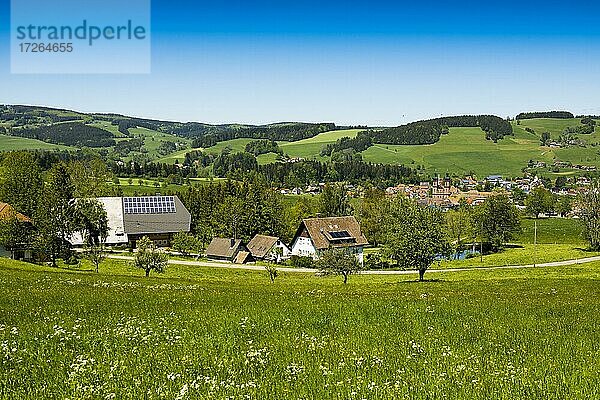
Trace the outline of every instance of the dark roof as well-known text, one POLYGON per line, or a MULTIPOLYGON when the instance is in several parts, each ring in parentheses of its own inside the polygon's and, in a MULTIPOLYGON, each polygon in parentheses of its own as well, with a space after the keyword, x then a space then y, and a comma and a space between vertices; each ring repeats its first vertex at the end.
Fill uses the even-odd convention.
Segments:
POLYGON ((256 234, 250 241, 247 246, 248 249, 254 258, 264 258, 277 242, 279 238, 265 235, 256 234))
POLYGON ((349 247, 369 244, 362 232, 358 222, 354 216, 344 216, 342 217, 312 218, 308 219, 304 219, 296 235, 297 237, 305 227, 316 248, 320 250, 332 247, 349 247))
POLYGON ((0 202, 0 220, 8 220, 11 218, 15 217, 18 221, 23 222, 27 222, 31 223, 32 222, 30 218, 18 212, 10 205, 6 203, 0 202))
POLYGON ((206 250, 206 255, 209 257, 218 257, 232 259, 236 255, 239 250, 241 246, 241 239, 236 240, 229 238, 221 238, 217 237, 213 238, 206 250))
POLYGON ((124 231, 128 234, 142 234, 165 233, 190 232, 191 222, 191 215, 177 196, 173 197, 175 205, 175 212, 136 213, 131 213, 123 212, 124 231))

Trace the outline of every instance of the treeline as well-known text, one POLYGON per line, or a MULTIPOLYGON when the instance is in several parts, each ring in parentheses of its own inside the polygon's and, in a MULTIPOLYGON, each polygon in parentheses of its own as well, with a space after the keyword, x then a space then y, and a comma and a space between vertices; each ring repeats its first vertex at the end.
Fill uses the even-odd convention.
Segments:
POLYGON ((509 121, 494 115, 465 115, 463 116, 444 117, 433 120, 447 127, 480 127, 486 134, 486 139, 496 141, 502 138, 513 134, 513 130, 509 121))
POLYGON ((324 132, 336 129, 335 124, 331 123, 314 124, 306 123, 288 123, 263 126, 224 126, 207 128, 205 124, 197 124, 200 129, 185 131, 181 129, 176 129, 173 133, 181 136, 194 138, 192 146, 195 148, 204 148, 213 146, 219 142, 241 138, 266 139, 275 140, 296 141, 312 137, 324 132))
POLYGON ((595 129, 595 126, 591 124, 583 124, 585 125, 580 125, 576 127, 567 127, 563 132, 563 134, 590 134, 594 133, 595 129))
POLYGON ((283 237, 287 236, 284 219, 283 196, 271 189, 269 185, 259 177, 255 176, 244 182, 225 181, 202 185, 188 186, 178 194, 192 216, 192 230, 204 243, 208 243, 214 236, 243 238, 246 242, 258 233, 283 237))
POLYGON ((375 143, 406 145, 415 145, 432 144, 438 142, 443 131, 443 126, 437 121, 431 120, 409 123, 409 124, 391 128, 387 128, 379 131, 370 131, 369 134, 375 143))
POLYGON ((196 177, 196 170, 192 168, 181 168, 175 164, 157 163, 150 162, 142 163, 134 161, 126 163, 112 161, 107 164, 112 173, 116 176, 136 178, 145 177, 154 177, 165 178, 174 175, 184 178, 192 177, 196 177))
POLYGON ((27 123, 52 123, 81 120, 83 119, 82 115, 75 114, 67 110, 55 109, 43 107, 39 107, 17 105, 13 106, 0 106, 0 120, 7 121, 14 121, 19 122, 15 125, 21 126, 27 123))
POLYGON ((267 139, 260 139, 262 140, 257 140, 247 143, 245 147, 245 151, 254 155, 255 156, 262 155, 260 154, 274 153, 282 155, 283 152, 278 145, 276 141, 267 139))
POLYGON ((570 119, 575 118, 571 112, 565 111, 550 111, 546 112, 526 112, 518 114, 516 118, 517 120, 526 119, 553 118, 558 119, 570 119))
POLYGON ((351 149, 355 151, 353 152, 359 153, 367 149, 373 145, 373 140, 370 132, 359 132, 355 138, 344 137, 339 139, 333 144, 326 144, 321 151, 321 156, 331 156, 335 152, 339 152, 344 150, 351 149))
POLYGON ((36 139, 51 143, 70 146, 87 147, 108 147, 116 145, 112 133, 103 129, 87 125, 78 122, 68 123, 59 124, 32 128, 25 127, 11 130, 11 134, 14 136, 36 139))
POLYGON ((344 181, 354 183, 369 182, 373 185, 384 187, 397 184, 399 182, 418 182, 418 177, 415 170, 401 165, 375 164, 356 160, 351 160, 340 162, 323 162, 311 160, 294 163, 274 163, 258 166, 258 170, 272 185, 280 187, 300 187, 321 182, 340 182, 344 181))

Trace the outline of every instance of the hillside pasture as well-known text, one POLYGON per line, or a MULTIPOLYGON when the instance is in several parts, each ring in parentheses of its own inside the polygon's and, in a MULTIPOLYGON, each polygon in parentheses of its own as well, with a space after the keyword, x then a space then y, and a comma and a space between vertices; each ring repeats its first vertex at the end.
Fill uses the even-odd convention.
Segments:
POLYGON ((429 282, 417 283, 414 276, 353 276, 345 286, 339 277, 316 277, 310 274, 282 273, 272 285, 264 272, 170 266, 166 275, 144 278, 142 272, 125 263, 110 261, 101 266, 100 274, 91 273, 87 264, 79 270, 55 269, 0 259, 0 336, 2 360, 0 371, 0 398, 36 399, 41 398, 213 398, 297 399, 301 398, 378 399, 401 398, 421 399, 442 398, 465 399, 516 398, 539 399, 588 399, 600 396, 600 336, 595 315, 600 305, 600 264, 536 269, 436 273, 429 282))
POLYGON ((278 142, 281 149, 287 154, 292 157, 299 157, 307 159, 313 159, 324 160, 329 157, 321 157, 320 152, 325 145, 336 142, 339 138, 347 137, 354 138, 363 129, 353 129, 351 130, 342 130, 325 132, 310 138, 294 142, 278 142))
POLYGON ((535 135, 518 133, 513 137, 507 137, 496 143, 485 139, 485 133, 479 128, 450 128, 449 134, 442 136, 439 142, 431 145, 395 145, 377 144, 362 153, 365 161, 377 163, 389 163, 411 165, 421 165, 432 172, 468 174, 472 172, 481 177, 493 174, 510 175, 520 175, 522 169, 530 159, 552 160, 552 155, 539 148, 539 141, 535 135))
POLYGON ((54 144, 35 139, 26 138, 0 134, 0 151, 7 151, 30 150, 60 150, 73 149, 72 147, 54 144))

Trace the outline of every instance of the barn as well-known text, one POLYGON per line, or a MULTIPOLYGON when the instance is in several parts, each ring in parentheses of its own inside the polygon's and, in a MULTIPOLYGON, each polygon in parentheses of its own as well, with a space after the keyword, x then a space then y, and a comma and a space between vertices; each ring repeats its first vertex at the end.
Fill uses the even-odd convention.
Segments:
MULTIPOLYGON (((127 197, 101 197, 97 199, 103 206, 107 214, 109 225, 109 233, 106 241, 106 245, 127 245, 134 248, 138 240, 145 236, 149 237, 157 246, 166 247, 170 246, 173 235, 179 232, 189 232, 191 228, 191 215, 177 196, 160 196, 127 197)), ((84 245, 83 237, 78 233, 71 238, 71 243, 76 246, 84 245)))

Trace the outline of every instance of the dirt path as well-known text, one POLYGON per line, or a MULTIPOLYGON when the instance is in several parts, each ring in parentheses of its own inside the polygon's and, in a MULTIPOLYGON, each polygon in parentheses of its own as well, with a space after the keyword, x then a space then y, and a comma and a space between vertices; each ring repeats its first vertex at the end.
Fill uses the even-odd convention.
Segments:
MULTIPOLYGON (((581 264, 600 261, 600 256, 586 258, 545 263, 524 265, 510 266, 480 267, 459 268, 439 269, 429 269, 426 273, 459 272, 475 270, 521 269, 526 268, 536 268, 562 266, 581 264)), ((195 266, 246 270, 261 271, 265 271, 263 266, 247 264, 237 264, 203 261, 169 260, 169 264, 178 265, 195 266)), ((383 271, 372 270, 360 272, 361 274, 370 275, 408 275, 417 274, 417 270, 387 270, 383 271)), ((304 273, 315 273, 315 269, 282 267, 278 267, 278 270, 283 272, 304 273)), ((135 258, 134 257, 109 254, 108 258, 131 261, 135 258)))

